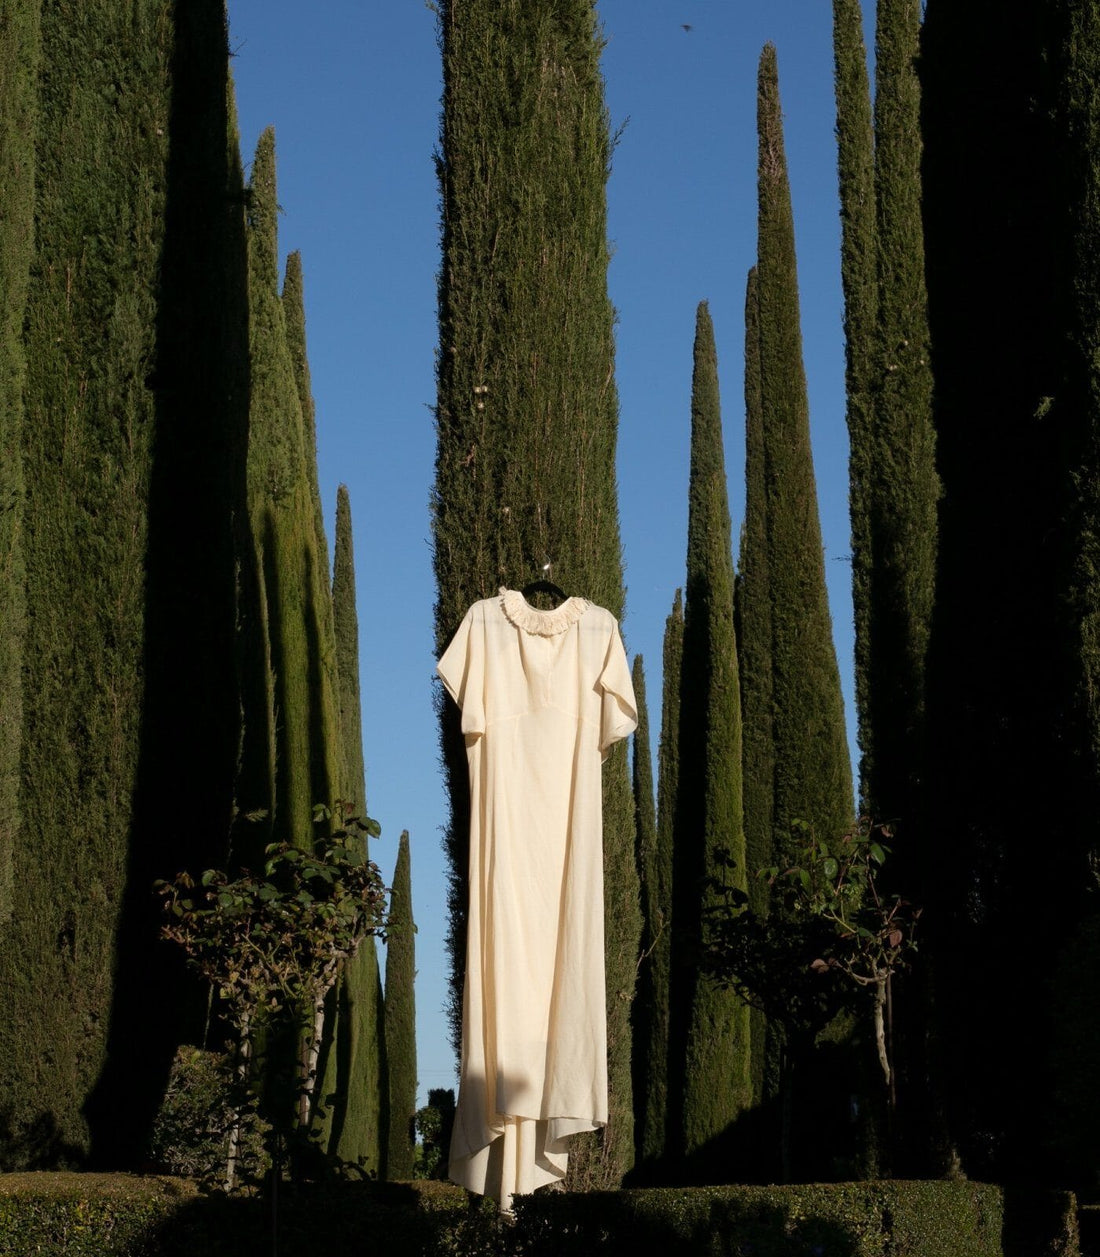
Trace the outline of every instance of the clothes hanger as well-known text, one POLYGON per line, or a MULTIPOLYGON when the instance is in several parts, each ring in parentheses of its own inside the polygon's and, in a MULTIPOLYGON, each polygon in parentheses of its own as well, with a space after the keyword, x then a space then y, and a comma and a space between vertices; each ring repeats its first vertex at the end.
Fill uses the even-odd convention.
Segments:
POLYGON ((552 605, 556 606, 567 601, 569 597, 561 587, 554 583, 551 578, 552 564, 549 557, 540 570, 544 575, 528 584, 520 591, 525 600, 529 601, 533 596, 544 595, 554 600, 552 605))

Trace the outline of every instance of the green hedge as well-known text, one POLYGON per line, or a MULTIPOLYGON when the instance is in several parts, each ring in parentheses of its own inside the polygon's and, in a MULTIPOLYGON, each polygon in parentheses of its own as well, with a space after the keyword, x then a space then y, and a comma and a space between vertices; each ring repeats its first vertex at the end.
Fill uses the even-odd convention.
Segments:
POLYGON ((580 1196, 542 1195, 517 1201, 517 1217, 529 1257, 658 1252, 664 1257, 913 1257, 1002 1257, 1003 1197, 999 1187, 969 1183, 892 1181, 779 1187, 750 1186, 638 1190, 580 1196))
MULTIPOLYGON (((633 1190, 586 1194, 544 1193, 516 1201, 516 1226, 501 1223, 493 1204, 442 1182, 380 1183, 369 1181, 284 1189, 278 1204, 279 1257, 362 1257, 364 1252, 383 1251, 390 1257, 559 1257, 658 1252, 670 1257, 1078 1257, 1076 1203, 1070 1193, 1032 1192, 966 1182, 890 1182, 633 1190)), ((0 1257, 270 1257, 271 1204, 258 1198, 203 1195, 191 1181, 177 1178, 63 1173, 0 1174, 0 1257)), ((1093 1256, 1100 1211, 1081 1209, 1083 1252, 1093 1256)))
MULTIPOLYGON (((271 1203, 257 1198, 204 1195, 188 1180, 165 1177, 63 1173, 0 1174, 0 1256, 5 1257, 204 1257, 269 1257, 271 1250, 271 1203)), ((390 1257, 492 1257, 503 1252, 503 1228, 490 1202, 472 1207, 464 1190, 439 1182, 393 1183, 364 1182, 283 1190, 278 1207, 279 1257, 360 1257, 374 1245, 390 1257)))

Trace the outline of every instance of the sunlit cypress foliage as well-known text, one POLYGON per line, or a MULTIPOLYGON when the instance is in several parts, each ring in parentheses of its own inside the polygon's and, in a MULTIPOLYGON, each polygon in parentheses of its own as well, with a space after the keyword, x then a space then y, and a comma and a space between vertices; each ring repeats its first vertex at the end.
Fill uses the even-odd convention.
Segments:
MULTIPOLYGON (((607 295, 606 180, 611 147, 598 62, 600 43, 592 0, 565 0, 550 7, 508 0, 449 0, 440 7, 444 92, 440 159, 443 247, 439 294, 438 439, 433 511, 437 648, 442 653, 470 602, 531 581, 549 558, 555 581, 622 616, 623 592, 615 474, 617 399, 613 370, 613 311, 607 295)), ((633 813, 625 746, 617 746, 604 766, 604 809, 610 1122, 601 1139, 572 1140, 571 1182, 615 1184, 633 1159, 629 1012, 635 978, 640 921, 633 849, 633 813)), ((457 1045, 464 963, 468 826, 467 763, 455 709, 444 704, 442 740, 452 811, 446 842, 450 865, 452 1017, 457 1045)))
POLYGON ((23 328, 33 243, 34 146, 37 110, 36 92, 39 40, 39 0, 26 0, 21 4, 9 4, 0 23, 0 203, 4 208, 0 221, 0 489, 0 930, 11 916, 12 858, 19 822, 19 755, 23 705, 21 668, 25 602, 22 534, 24 485, 22 444, 25 368, 23 328))
MULTIPOLYGON (((767 493, 760 369, 760 343, 757 271, 751 269, 746 283, 744 377, 746 425, 746 493, 736 590, 736 624, 742 717, 744 823, 748 890, 752 910, 763 915, 768 909, 767 884, 756 874, 772 863, 774 784, 772 641, 772 608, 768 569, 767 493)), ((763 1015, 754 1009, 750 1011, 751 1061, 754 1099, 758 1102, 779 1092, 778 1045, 769 1039, 763 1015)))
POLYGON ((691 410, 691 457, 684 638, 681 676, 678 796, 674 834, 674 910, 670 1066, 670 1090, 681 1107, 681 1129, 670 1132, 682 1152, 690 1155, 726 1130, 751 1101, 748 1009, 732 991, 721 989, 700 977, 697 957, 707 911, 719 901, 719 885, 745 889, 745 849, 742 816, 742 754, 740 694, 734 628, 732 543, 722 436, 716 352, 710 311, 704 301, 697 311, 691 410))
POLYGON ((871 519, 875 469, 873 449, 876 368, 877 280, 874 130, 860 0, 833 0, 833 29, 839 182, 841 217, 841 275, 844 297, 847 415, 850 448, 849 483, 852 553, 853 606, 855 621, 855 682, 860 752, 860 790, 864 808, 874 763, 871 682, 871 595, 874 560, 871 519))
POLYGON ((666 890, 667 876, 662 877, 656 815, 643 656, 636 655, 633 662, 632 681, 638 708, 638 726, 633 738, 632 771, 635 809, 636 855, 640 882, 642 917, 641 954, 637 992, 632 1010, 632 1062, 635 1116, 635 1158, 639 1166, 662 1152, 666 1093, 665 1080, 667 1051, 668 971, 656 955, 667 928, 671 904, 661 896, 666 890))
MULTIPOLYGON (((16 1161, 37 1154, 18 1138, 41 1138, 44 1159, 85 1154, 91 1131, 82 1109, 103 1066, 112 1013, 117 931, 127 873, 141 710, 147 511, 155 411, 151 374, 156 355, 156 287, 164 234, 172 25, 154 0, 125 5, 91 0, 76 12, 68 6, 47 6, 42 14, 35 180, 35 250, 26 302, 22 443, 24 483, 35 488, 24 500, 22 522, 26 620, 22 654, 23 698, 18 840, 13 854, 14 912, 0 948, 0 1063, 8 1121, 16 1138, 5 1159, 16 1161)), ((6 5, 6 39, 30 40, 31 7, 6 5)), ((16 214, 4 227, 6 251, 27 224, 26 188, 10 187, 16 214)), ((8 404, 13 386, 11 344, 5 339, 3 394, 8 404)), ((26 81, 2 89, 6 107, 14 90, 27 117, 26 81)), ((24 259, 13 267, 11 299, 19 302, 24 259)), ((20 141, 3 163, 19 159, 20 141)))
POLYGON ((842 835, 852 818, 853 795, 840 686, 825 585, 822 545, 809 435, 808 409, 802 351, 793 223, 784 152, 775 49, 767 44, 761 56, 758 89, 759 166, 758 275, 760 374, 767 498, 767 566, 771 597, 775 860, 782 862, 792 851, 792 821, 807 821, 821 837, 842 835))
POLYGON ((412 910, 409 837, 406 831, 401 834, 392 886, 387 929, 384 1020, 388 1085, 388 1115, 386 1141, 385 1175, 390 1181, 412 1178, 415 1148, 414 1122, 417 1080, 414 991, 415 965, 414 925, 412 910))
MULTIPOLYGON (((367 938, 341 979, 333 1002, 336 1019, 322 1090, 330 1105, 326 1117, 328 1150, 346 1161, 360 1163, 366 1170, 379 1170, 381 1163, 381 1129, 384 1076, 382 1053, 382 992, 375 940, 367 938)), ((365 811, 365 771, 363 758, 359 674, 359 640, 350 501, 346 485, 338 488, 332 590, 339 686, 340 745, 342 754, 341 794, 359 816, 365 811)))
POLYGON ((915 792, 923 776, 924 672, 933 595, 939 484, 935 467, 931 407, 932 384, 925 286, 921 188, 920 90, 916 67, 921 27, 921 7, 910 0, 879 0, 876 37, 875 172, 878 292, 874 362, 876 393, 867 464, 871 561, 868 586, 866 712, 873 754, 862 784, 868 805, 876 816, 899 820, 894 876, 906 879, 911 865, 909 847, 921 839, 913 832, 915 792))
POLYGON ((938 1074, 943 1081, 949 1147, 969 1176, 1095 1182, 1094 1092, 1079 1094, 1074 1080, 1095 1077, 1098 1062, 1080 975, 1095 967, 1097 815, 1095 711, 1097 408, 1096 308, 1097 248, 1096 5, 1039 4, 1008 22, 992 3, 929 1, 922 39, 925 226, 930 327, 934 349, 937 462, 943 482, 937 586, 928 664, 929 812, 937 822, 926 834, 926 960, 933 968, 938 1074), (1021 946, 1021 930, 1040 904, 1044 922, 1041 948, 1021 946), (1026 608, 1017 594, 1021 572, 1027 575, 1026 608))
POLYGON ((301 845, 311 842, 313 804, 332 802, 338 782, 338 724, 334 695, 335 650, 323 553, 317 531, 316 492, 312 473, 316 453, 308 449, 298 373, 288 338, 284 301, 279 297, 274 132, 268 128, 258 141, 249 191, 249 277, 252 380, 249 428, 248 491, 253 550, 262 589, 271 680, 268 713, 258 713, 260 726, 274 715, 270 745, 272 832, 277 839, 301 845))
POLYGON ((329 583, 328 549, 323 519, 323 509, 319 487, 315 406, 313 401, 306 341, 303 272, 300 251, 292 251, 287 256, 285 268, 282 296, 287 338, 302 415, 306 472, 312 491, 318 551, 322 561, 323 583, 327 591, 329 583))

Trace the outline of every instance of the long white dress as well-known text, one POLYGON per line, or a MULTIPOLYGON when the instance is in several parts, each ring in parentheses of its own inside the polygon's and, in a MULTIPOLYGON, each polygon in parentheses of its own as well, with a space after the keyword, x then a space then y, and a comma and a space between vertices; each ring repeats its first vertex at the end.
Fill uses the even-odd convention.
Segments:
POLYGON ((609 611, 576 597, 549 612, 531 607, 519 592, 501 589, 499 596, 474 603, 438 664, 439 673, 462 713, 470 776, 469 912, 459 1096, 450 1153, 449 1177, 476 1192, 494 1197, 507 1212, 513 1194, 525 1194, 566 1174, 568 1136, 607 1124, 601 763, 609 747, 637 725, 636 701, 617 623, 609 611))

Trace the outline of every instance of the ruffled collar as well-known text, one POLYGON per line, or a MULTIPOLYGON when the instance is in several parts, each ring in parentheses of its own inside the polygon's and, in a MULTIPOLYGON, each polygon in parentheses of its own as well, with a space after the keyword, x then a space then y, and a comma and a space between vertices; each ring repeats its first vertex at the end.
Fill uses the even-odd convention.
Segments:
POLYGON ((590 604, 585 598, 573 596, 556 608, 545 610, 533 607, 528 603, 521 592, 501 587, 499 591, 503 613, 510 623, 527 633, 545 636, 552 636, 564 632, 580 619, 590 604))

